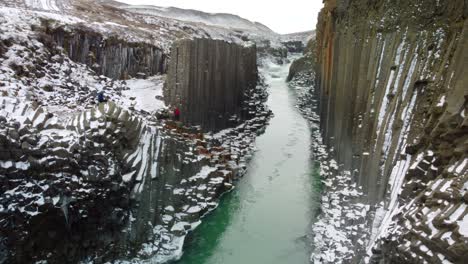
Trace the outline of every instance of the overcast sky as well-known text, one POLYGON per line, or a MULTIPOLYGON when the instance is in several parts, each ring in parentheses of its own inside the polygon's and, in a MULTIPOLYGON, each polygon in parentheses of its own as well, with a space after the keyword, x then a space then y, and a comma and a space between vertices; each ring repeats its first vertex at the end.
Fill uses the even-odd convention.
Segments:
POLYGON ((165 7, 170 6, 189 9, 193 9, 213 13, 232 13, 248 19, 262 23, 278 33, 290 33, 310 30, 315 29, 318 13, 323 5, 321 0, 284 0, 282 1, 274 0, 181 0, 117 0, 130 4, 140 4, 153 5, 165 7))

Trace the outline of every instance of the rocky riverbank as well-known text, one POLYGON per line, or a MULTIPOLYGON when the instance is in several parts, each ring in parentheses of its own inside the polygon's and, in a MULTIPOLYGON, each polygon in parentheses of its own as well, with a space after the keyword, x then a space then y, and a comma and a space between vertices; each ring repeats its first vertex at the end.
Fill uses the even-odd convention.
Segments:
MULTIPOLYGON (((311 229, 311 244, 312 252, 310 260, 313 263, 333 263, 341 261, 351 261, 356 254, 362 254, 366 251, 365 242, 369 236, 367 228, 367 215, 370 207, 362 202, 364 195, 362 189, 353 182, 350 171, 344 171, 334 158, 333 150, 324 144, 320 128, 320 123, 318 95, 315 86, 315 72, 313 68, 303 67, 304 62, 314 57, 309 48, 303 56, 294 61, 291 67, 289 76, 293 76, 289 82, 289 87, 294 90, 297 95, 297 107, 309 123, 312 134, 312 159, 316 161, 316 165, 319 169, 321 185, 321 203, 318 217, 314 222, 311 229), (300 67, 294 66, 300 64, 300 67)), ((311 61, 305 65, 309 65, 315 62, 311 61)))

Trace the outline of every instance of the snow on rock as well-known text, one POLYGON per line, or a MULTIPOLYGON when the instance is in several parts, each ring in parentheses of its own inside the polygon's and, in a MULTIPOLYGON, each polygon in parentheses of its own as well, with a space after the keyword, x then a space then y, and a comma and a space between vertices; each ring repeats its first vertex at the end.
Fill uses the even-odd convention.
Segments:
MULTIPOLYGON (((411 255, 411 259, 425 257, 441 256, 439 260, 448 262, 456 258, 446 252, 455 250, 456 245, 465 245, 464 241, 468 236, 466 228, 467 224, 468 206, 466 201, 462 197, 467 180, 466 175, 467 166, 459 170, 465 174, 459 174, 454 168, 459 164, 463 164, 463 159, 454 163, 455 165, 447 169, 447 174, 443 174, 426 183, 418 179, 412 179, 403 183, 399 189, 400 194, 409 187, 413 188, 417 186, 422 189, 421 194, 411 199, 406 198, 406 202, 402 203, 402 198, 398 201, 393 198, 384 221, 383 220, 378 235, 369 246, 368 251, 369 257, 372 250, 377 250, 385 243, 395 244, 401 251, 415 251, 419 254, 411 255), (441 250, 436 244, 446 245, 447 249, 441 250), (456 231, 460 235, 453 235, 456 231)), ((428 168, 434 168, 434 151, 428 150, 417 155, 413 162, 412 168, 405 177, 411 177, 415 173, 429 173, 428 168)))
POLYGON ((320 207, 321 213, 316 221, 312 226, 312 230, 313 240, 312 244, 313 250, 310 260, 313 263, 345 263, 351 259, 357 252, 362 252, 365 248, 365 243, 368 239, 369 235, 367 228, 368 223, 367 218, 370 207, 361 201, 365 199, 362 190, 355 184, 350 172, 346 171, 341 171, 339 164, 333 159, 329 155, 330 150, 323 144, 323 140, 319 128, 319 123, 320 119, 317 113, 317 103, 314 97, 314 88, 310 82, 315 77, 308 75, 300 75, 292 80, 290 86, 293 87, 298 95, 298 107, 302 114, 309 122, 314 140, 312 142, 312 149, 316 160, 320 162, 320 176, 322 180, 323 188, 322 202, 320 207))
MULTIPOLYGON (((25 13, 32 18, 45 18, 50 20, 52 28, 65 26, 66 30, 71 31, 76 27, 87 28, 108 38, 117 38, 130 43, 145 43, 156 46, 168 54, 173 41, 180 38, 207 38, 218 39, 237 43, 242 45, 250 41, 254 41, 263 46, 266 40, 271 40, 271 45, 280 46, 280 36, 263 25, 232 15, 224 14, 209 20, 214 23, 194 21, 198 15, 192 16, 185 21, 181 15, 164 15, 160 13, 160 8, 151 6, 129 6, 113 1, 97 1, 89 0, 73 1, 67 0, 63 1, 51 0, 28 0, 20 1, 12 0, 3 4, 12 10, 24 6, 26 10, 22 9, 20 13, 25 13)), ((180 12, 197 12, 192 10, 180 10, 180 12)))
POLYGON ((211 173, 217 170, 216 169, 216 168, 211 167, 207 166, 203 166, 205 167, 202 167, 201 171, 194 176, 188 179, 190 180, 194 180, 196 181, 198 179, 206 179, 209 175, 211 173))
MULTIPOLYGON (((28 223, 34 223, 47 215, 62 219, 64 226, 69 219, 82 223, 83 229, 76 236, 87 240, 86 234, 96 234, 95 239, 106 236, 108 230, 85 224, 88 218, 97 217, 89 214, 98 207, 103 216, 98 216, 103 226, 109 224, 117 228, 122 227, 128 215, 128 196, 126 190, 143 174, 156 179, 159 136, 155 117, 140 109, 147 106, 145 101, 154 91, 153 99, 159 91, 148 89, 134 100, 140 108, 136 109, 126 104, 132 95, 123 94, 128 88, 124 82, 112 80, 103 76, 98 76, 86 66, 70 60, 60 48, 51 46, 31 28, 40 25, 39 13, 11 8, 1 7, 0 12, 0 41, 8 43, 5 53, 0 54, 0 138, 4 151, 0 151, 1 211, 0 222, 8 221, 13 215, 21 224, 14 236, 6 239, 14 239, 20 245, 32 240, 48 241, 49 236, 28 233, 28 223), (136 152, 143 162, 127 164, 122 154, 136 152), (96 94, 103 89, 109 102, 97 105, 96 94), (144 144, 139 146, 140 137, 144 144)), ((60 237, 67 228, 59 225, 51 226, 45 221, 46 228, 52 230, 60 237)), ((30 251, 37 258, 45 258, 48 251, 39 249, 30 251)), ((69 260, 80 256, 72 255, 69 260)))
POLYGON ((466 215, 462 218, 464 219, 459 220, 457 224, 458 224, 459 228, 458 233, 463 236, 466 237, 468 237, 468 214, 464 214, 466 215))
POLYGON ((40 9, 52 11, 61 11, 58 6, 56 1, 54 0, 25 0, 27 6, 33 9, 40 9))

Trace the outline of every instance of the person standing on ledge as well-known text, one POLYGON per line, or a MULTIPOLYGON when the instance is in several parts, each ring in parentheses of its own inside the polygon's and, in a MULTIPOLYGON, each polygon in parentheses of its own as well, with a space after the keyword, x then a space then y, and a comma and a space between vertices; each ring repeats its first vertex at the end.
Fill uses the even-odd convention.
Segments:
POLYGON ((179 121, 180 119, 180 111, 179 107, 175 107, 174 112, 174 119, 175 121, 179 121))
POLYGON ((98 94, 97 98, 99 103, 103 103, 108 101, 107 100, 104 94, 104 91, 100 91, 98 94))

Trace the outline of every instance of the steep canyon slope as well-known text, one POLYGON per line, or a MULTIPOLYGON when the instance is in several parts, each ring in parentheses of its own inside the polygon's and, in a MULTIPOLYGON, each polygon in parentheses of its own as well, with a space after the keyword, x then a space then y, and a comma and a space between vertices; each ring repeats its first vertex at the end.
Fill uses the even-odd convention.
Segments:
MULTIPOLYGON (((351 263, 365 262, 386 263, 464 263, 468 260, 468 120, 466 116, 468 104, 468 19, 468 6, 466 1, 460 0, 447 1, 429 0, 414 1, 326 0, 317 27, 316 70, 322 132, 327 145, 332 149, 341 170, 347 171, 352 182, 356 183, 362 195, 349 201, 340 201, 341 205, 365 204, 367 219, 355 230, 347 230, 338 226, 350 240, 350 248, 343 248, 340 242, 333 243, 321 260, 330 263, 340 261, 351 263), (348 249, 356 253, 350 255, 348 249)), ((352 223, 352 216, 347 216, 345 223, 352 223)))

